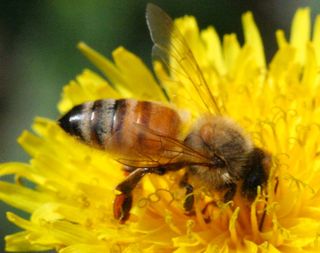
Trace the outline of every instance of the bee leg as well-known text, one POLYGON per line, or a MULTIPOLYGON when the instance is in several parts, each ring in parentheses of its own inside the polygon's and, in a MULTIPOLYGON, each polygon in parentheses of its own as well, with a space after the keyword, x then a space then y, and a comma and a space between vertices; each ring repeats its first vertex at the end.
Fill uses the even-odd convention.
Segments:
POLYGON ((118 195, 117 195, 114 201, 113 207, 114 217, 115 219, 119 220, 119 222, 123 224, 129 217, 129 213, 131 209, 132 205, 132 194, 130 193, 123 193, 118 195))
POLYGON ((136 186, 137 184, 146 173, 148 173, 148 170, 144 168, 139 168, 137 169, 132 171, 127 178, 118 185, 117 184, 116 190, 120 192, 116 197, 114 201, 113 209, 114 213, 114 217, 120 221, 122 223, 124 223, 129 217, 129 213, 132 206, 132 191, 136 186))
POLYGON ((118 185, 117 184, 116 190, 120 192, 120 194, 116 195, 113 206, 114 216, 116 219, 120 221, 120 223, 123 223, 129 218, 130 212, 132 205, 132 192, 133 190, 145 174, 152 173, 162 175, 166 172, 165 168, 135 168, 127 177, 127 178, 118 185))
POLYGON ((136 167, 132 167, 124 165, 122 168, 123 171, 125 176, 127 176, 135 170, 138 169, 136 167))
POLYGON ((179 184, 179 186, 185 188, 186 190, 186 195, 183 206, 185 210, 186 215, 193 215, 194 211, 193 209, 194 205, 194 198, 193 191, 193 187, 188 181, 188 175, 189 174, 185 173, 181 180, 179 184))
POLYGON ((231 183, 227 185, 226 184, 227 190, 225 194, 223 199, 224 203, 226 203, 230 201, 234 198, 236 192, 237 186, 235 183, 231 183))

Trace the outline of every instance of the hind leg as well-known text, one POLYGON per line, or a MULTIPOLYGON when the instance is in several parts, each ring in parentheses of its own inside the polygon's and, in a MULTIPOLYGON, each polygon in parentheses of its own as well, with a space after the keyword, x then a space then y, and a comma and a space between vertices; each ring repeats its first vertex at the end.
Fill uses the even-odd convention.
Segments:
POLYGON ((132 170, 132 171, 127 177, 124 181, 117 185, 116 190, 120 192, 120 194, 117 194, 114 201, 113 207, 114 217, 122 223, 126 223, 124 222, 129 218, 130 212, 132 205, 132 192, 136 186, 143 177, 145 175, 149 173, 152 173, 160 175, 164 174, 167 171, 163 168, 136 168, 132 170))

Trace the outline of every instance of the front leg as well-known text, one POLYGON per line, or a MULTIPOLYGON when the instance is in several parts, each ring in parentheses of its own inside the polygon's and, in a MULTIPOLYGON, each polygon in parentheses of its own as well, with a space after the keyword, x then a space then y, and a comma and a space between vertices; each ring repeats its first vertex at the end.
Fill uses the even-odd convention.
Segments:
POLYGON ((234 198, 236 192, 237 186, 235 183, 231 183, 224 186, 228 189, 227 190, 225 194, 223 199, 224 203, 226 203, 230 201, 234 198))

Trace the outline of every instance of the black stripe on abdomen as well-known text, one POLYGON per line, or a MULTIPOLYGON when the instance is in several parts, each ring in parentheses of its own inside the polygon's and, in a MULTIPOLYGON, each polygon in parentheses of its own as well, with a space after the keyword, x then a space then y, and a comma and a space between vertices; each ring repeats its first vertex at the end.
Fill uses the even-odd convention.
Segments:
POLYGON ((96 100, 93 104, 91 111, 90 124, 90 137, 91 143, 92 143, 102 148, 104 140, 103 139, 104 131, 106 131, 104 128, 104 122, 102 122, 103 116, 103 101, 101 100, 96 100))

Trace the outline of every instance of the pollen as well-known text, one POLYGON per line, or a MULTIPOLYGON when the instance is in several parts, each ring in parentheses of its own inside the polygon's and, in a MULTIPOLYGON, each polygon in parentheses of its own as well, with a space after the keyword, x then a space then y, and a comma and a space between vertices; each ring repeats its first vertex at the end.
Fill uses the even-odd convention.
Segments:
MULTIPOLYGON (((5 237, 7 251, 13 252, 54 250, 61 253, 78 252, 88 253, 99 252, 312 252, 320 251, 320 189, 319 185, 320 167, 320 16, 312 27, 309 8, 298 9, 293 19, 290 39, 282 30, 276 31, 278 49, 269 63, 266 59, 260 33, 250 12, 243 14, 242 19, 245 40, 242 45, 235 34, 228 34, 220 38, 213 26, 200 31, 194 17, 187 16, 174 20, 174 30, 186 40, 197 66, 177 64, 176 59, 169 59, 169 66, 155 58, 153 68, 155 77, 138 56, 121 47, 112 53, 113 60, 107 59, 83 42, 77 44, 80 50, 107 78, 86 69, 63 89, 58 109, 62 116, 76 105, 105 98, 133 98, 139 100, 156 101, 190 113, 190 122, 208 111, 229 116, 248 132, 255 146, 268 151, 272 155, 268 184, 258 187, 256 198, 252 201, 245 200, 238 191, 233 199, 224 204, 218 193, 211 193, 200 187, 195 188, 193 195, 195 201, 194 212, 187 214, 182 206, 188 196, 179 186, 180 171, 163 175, 146 175, 133 191, 133 203, 130 218, 122 225, 113 217, 113 202, 118 192, 115 187, 127 176, 120 163, 109 153, 89 147, 64 132, 55 121, 45 118, 36 118, 31 131, 24 131, 17 141, 31 158, 28 163, 9 162, 0 165, 0 176, 15 175, 16 181, 12 183, 0 180, 0 200, 27 213, 27 218, 8 211, 7 219, 22 230, 5 237), (192 77, 186 78, 182 68, 186 68, 192 77), (210 94, 217 104, 209 103, 210 94), (198 86, 193 83, 206 84, 198 86)), ((186 52, 177 47, 178 52, 186 52)))

